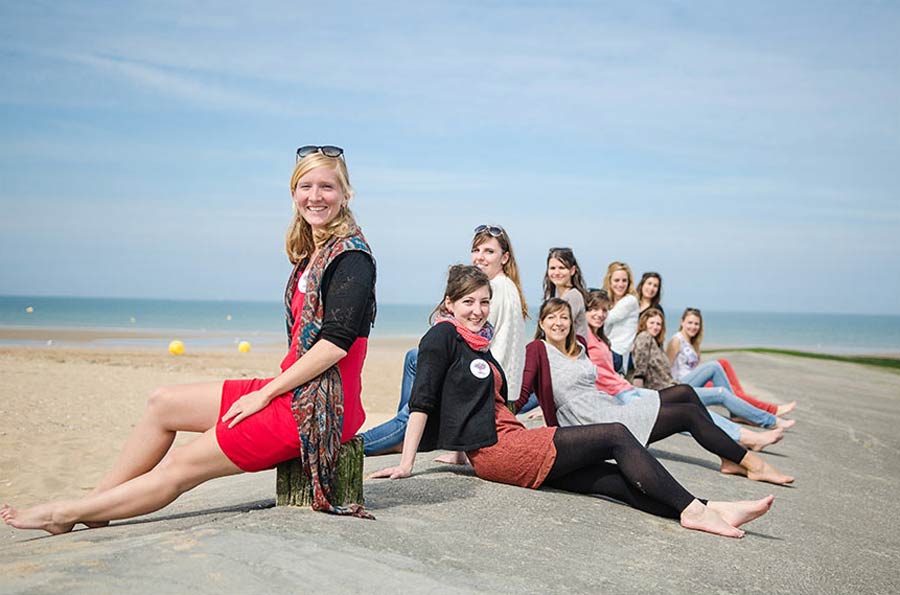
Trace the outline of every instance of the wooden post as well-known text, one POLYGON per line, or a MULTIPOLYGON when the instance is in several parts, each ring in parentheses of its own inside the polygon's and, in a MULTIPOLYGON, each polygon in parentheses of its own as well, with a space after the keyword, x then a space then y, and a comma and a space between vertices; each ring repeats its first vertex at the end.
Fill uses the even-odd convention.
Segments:
MULTIPOLYGON (((362 505, 364 501, 363 492, 363 460, 364 456, 363 441, 360 436, 356 436, 341 446, 337 460, 333 498, 333 504, 340 505, 355 503, 362 505)), ((300 458, 281 462, 277 467, 276 492, 276 505, 307 506, 312 505, 312 490, 309 477, 303 473, 300 458)))

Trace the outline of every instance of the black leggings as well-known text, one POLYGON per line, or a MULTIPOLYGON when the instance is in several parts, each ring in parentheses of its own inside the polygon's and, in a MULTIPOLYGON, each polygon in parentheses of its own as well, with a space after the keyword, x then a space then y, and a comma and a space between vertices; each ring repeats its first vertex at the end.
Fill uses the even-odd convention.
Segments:
POLYGON ((746 454, 746 449, 732 440, 723 430, 715 425, 706 408, 699 399, 693 388, 688 385, 681 384, 659 391, 660 406, 658 416, 650 435, 648 443, 653 443, 679 432, 689 432, 704 449, 734 463, 740 463, 746 454))
POLYGON ((557 452, 555 461, 543 485, 571 492, 604 495, 623 502, 635 508, 655 515, 678 519, 681 513, 694 499, 643 446, 622 423, 609 423, 580 426, 558 427, 553 440, 557 452), (617 464, 606 463, 605 459, 614 459, 617 464))

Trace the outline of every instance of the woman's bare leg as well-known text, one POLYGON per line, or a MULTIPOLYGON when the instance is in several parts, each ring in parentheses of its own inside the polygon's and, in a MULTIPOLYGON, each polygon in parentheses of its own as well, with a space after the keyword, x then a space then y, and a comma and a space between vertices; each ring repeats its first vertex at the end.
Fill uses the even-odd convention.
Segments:
POLYGON ((214 428, 208 430, 191 443, 174 448, 164 460, 150 471, 103 492, 93 494, 79 500, 59 501, 22 510, 18 510, 5 504, 0 509, 0 516, 10 526, 22 529, 42 529, 53 534, 68 532, 78 522, 93 523, 128 518, 156 511, 170 503, 183 493, 210 479, 240 473, 240 469, 226 457, 218 445, 214 428))
POLYGON ((159 387, 150 395, 143 416, 135 427, 111 469, 104 475, 91 494, 96 494, 114 487, 151 470, 158 464, 169 450, 178 431, 204 432, 215 426, 220 408, 222 382, 202 383, 159 387))

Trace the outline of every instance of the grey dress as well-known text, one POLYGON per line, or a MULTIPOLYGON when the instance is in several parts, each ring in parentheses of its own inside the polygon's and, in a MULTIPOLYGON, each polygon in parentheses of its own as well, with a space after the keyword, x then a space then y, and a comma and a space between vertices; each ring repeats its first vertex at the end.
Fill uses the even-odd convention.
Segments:
POLYGON ((580 351, 576 359, 571 359, 544 340, 550 367, 551 381, 557 417, 560 426, 568 426, 618 422, 626 426, 641 443, 646 445, 658 415, 659 407, 658 393, 631 400, 627 404, 599 390, 596 385, 597 372, 595 366, 588 358, 583 347, 579 345, 580 351))

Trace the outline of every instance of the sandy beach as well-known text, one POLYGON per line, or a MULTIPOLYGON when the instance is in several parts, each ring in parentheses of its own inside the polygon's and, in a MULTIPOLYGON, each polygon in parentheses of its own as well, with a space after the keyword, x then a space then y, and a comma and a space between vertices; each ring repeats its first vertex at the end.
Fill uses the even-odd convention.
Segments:
MULTIPOLYGON (((0 499, 26 505, 55 498, 79 496, 90 490, 109 465, 141 414, 148 396, 155 387, 169 384, 216 381, 227 378, 268 377, 278 373, 282 347, 241 353, 236 350, 226 351, 189 352, 176 357, 163 350, 147 350, 49 346, 45 347, 0 347, 0 375, 3 379, 3 394, 0 400, 0 499)), ((374 339, 370 343, 363 379, 363 403, 367 413, 366 427, 371 427, 391 417, 396 411, 404 352, 415 344, 415 339, 374 339)), ((82 334, 73 330, 66 340, 87 342, 110 334, 105 331, 82 334)), ((180 440, 189 440, 191 435, 186 433, 180 440)))

